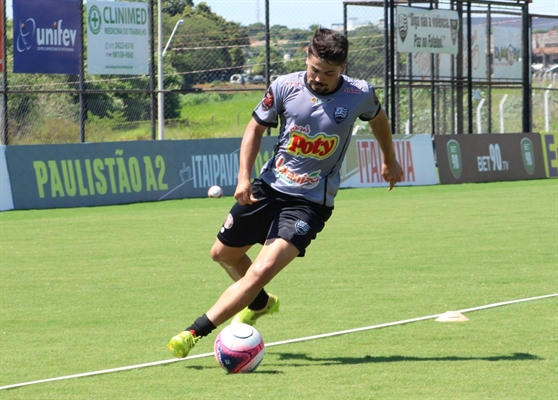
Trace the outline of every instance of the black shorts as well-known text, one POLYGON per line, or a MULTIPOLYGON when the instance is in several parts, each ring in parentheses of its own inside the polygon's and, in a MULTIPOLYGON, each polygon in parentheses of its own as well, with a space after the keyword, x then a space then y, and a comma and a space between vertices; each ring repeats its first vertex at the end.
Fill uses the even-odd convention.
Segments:
POLYGON ((282 238, 292 243, 300 252, 298 256, 303 257, 305 253, 305 249, 322 229, 332 213, 333 209, 301 198, 281 193, 273 189, 260 179, 256 179, 252 184, 253 195, 259 200, 251 205, 240 206, 237 202, 232 208, 217 236, 223 244, 232 247, 242 247, 258 243, 263 244, 267 239, 282 238))

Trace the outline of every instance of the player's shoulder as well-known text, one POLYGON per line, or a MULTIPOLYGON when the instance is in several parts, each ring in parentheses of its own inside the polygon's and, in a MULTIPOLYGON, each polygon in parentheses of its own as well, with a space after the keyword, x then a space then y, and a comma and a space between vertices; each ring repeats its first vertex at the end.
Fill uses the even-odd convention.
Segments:
POLYGON ((346 93, 353 94, 367 94, 373 91, 372 85, 367 82, 368 81, 353 78, 349 76, 343 75, 344 83, 342 87, 342 91, 346 93))
POLYGON ((273 83, 279 88, 301 88, 304 84, 304 71, 298 71, 300 72, 288 73, 290 74, 280 75, 273 83))

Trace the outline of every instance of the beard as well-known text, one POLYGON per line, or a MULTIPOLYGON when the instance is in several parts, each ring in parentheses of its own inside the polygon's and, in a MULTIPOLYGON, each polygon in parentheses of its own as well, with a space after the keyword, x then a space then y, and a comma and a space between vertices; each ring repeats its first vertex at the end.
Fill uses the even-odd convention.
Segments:
POLYGON ((316 93, 321 94, 327 94, 329 91, 329 87, 326 85, 318 83, 314 81, 309 81, 309 85, 312 90, 316 93))

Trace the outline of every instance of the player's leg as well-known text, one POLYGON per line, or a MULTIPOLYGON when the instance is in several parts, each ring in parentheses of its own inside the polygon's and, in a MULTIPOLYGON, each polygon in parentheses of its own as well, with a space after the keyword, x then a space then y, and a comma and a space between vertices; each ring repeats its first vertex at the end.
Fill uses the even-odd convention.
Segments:
POLYGON ((251 245, 240 247, 235 247, 227 246, 218 239, 216 239, 214 244, 211 249, 211 258, 223 268, 234 281, 236 281, 243 277, 250 266, 253 263, 246 253, 252 247, 251 245))
POLYGON ((297 257, 300 251, 292 243, 280 238, 268 239, 257 257, 248 269, 245 275, 228 288, 225 291, 214 305, 206 314, 208 318, 215 326, 219 326, 240 311, 249 306, 267 283, 288 264, 297 257))
POLYGON ((207 313, 196 319, 194 323, 185 330, 172 338, 167 347, 172 351, 174 356, 181 358, 186 356, 200 338, 206 336, 223 323, 253 302, 266 284, 301 252, 291 243, 283 239, 276 238, 266 241, 256 260, 252 263, 244 275, 229 287, 225 291, 207 313))

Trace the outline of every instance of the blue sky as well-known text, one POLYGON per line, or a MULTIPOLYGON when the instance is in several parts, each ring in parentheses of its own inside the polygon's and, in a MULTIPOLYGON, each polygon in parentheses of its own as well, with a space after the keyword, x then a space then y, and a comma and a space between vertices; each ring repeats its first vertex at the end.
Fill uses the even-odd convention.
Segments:
MULTIPOLYGON (((271 25, 279 24, 288 26, 292 28, 300 28, 307 29, 310 25, 317 24, 328 27, 333 23, 343 23, 343 0, 269 0, 270 8, 270 21, 271 25)), ((248 25, 255 22, 265 22, 265 0, 238 0, 234 1, 228 0, 205 0, 212 10, 226 19, 248 25)), ((531 14, 541 14, 558 16, 558 0, 534 0, 529 7, 531 14)), ((382 13, 382 9, 377 8, 368 10, 364 6, 357 9, 353 8, 355 15, 349 14, 349 17, 356 16, 363 22, 367 19, 377 19, 382 13)), ((201 1, 194 0, 196 5, 201 1)))
MULTIPOLYGON (((330 27, 332 23, 343 23, 343 0, 269 0, 271 17, 270 21, 271 25, 285 25, 291 28, 308 29, 309 25, 320 24, 325 27, 330 27)), ((265 22, 265 0, 205 0, 212 10, 226 19, 246 25, 257 22, 265 22)), ((530 14, 558 15, 558 0, 534 0, 530 6, 530 14)), ((358 17, 357 21, 376 20, 381 16, 381 9, 359 7, 358 10, 353 8, 355 14, 350 14, 349 17, 358 17)), ((7 15, 10 19, 12 15, 12 0, 6 0, 7 15)), ((194 0, 195 5, 201 1, 194 0)))

